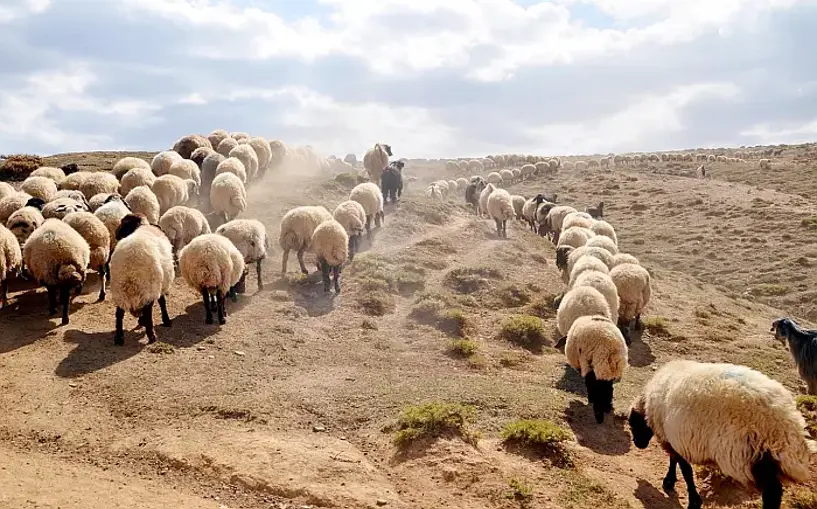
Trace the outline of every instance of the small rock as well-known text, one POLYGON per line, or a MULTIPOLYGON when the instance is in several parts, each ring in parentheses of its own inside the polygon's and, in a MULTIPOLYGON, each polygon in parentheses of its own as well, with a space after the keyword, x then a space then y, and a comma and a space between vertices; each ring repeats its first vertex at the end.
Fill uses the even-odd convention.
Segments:
POLYGON ((357 379, 354 377, 348 376, 350 377, 345 377, 345 380, 348 381, 354 381, 357 379))
POLYGON ((69 381, 68 386, 74 388, 78 387, 78 384, 74 382, 70 382, 69 381))
POLYGON ((443 469, 442 474, 444 480, 448 482, 451 482, 455 480, 458 473, 456 469, 451 467, 448 467, 443 469))
POLYGON ((208 359, 212 360, 216 358, 215 357, 214 355, 210 355, 209 354, 208 359))
POLYGON ((379 506, 383 506, 387 505, 387 501, 382 499, 378 499, 376 502, 376 505, 379 506))
POLYGON ((246 353, 242 351, 237 351, 239 350, 235 351, 234 350, 234 354, 238 356, 242 356, 242 357, 246 355, 246 353))
POLYGON ((314 426, 313 427, 313 432, 326 432, 326 428, 324 426, 316 425, 314 426))
POLYGON ((196 347, 198 351, 203 351, 207 348, 201 345, 200 345, 196 347))

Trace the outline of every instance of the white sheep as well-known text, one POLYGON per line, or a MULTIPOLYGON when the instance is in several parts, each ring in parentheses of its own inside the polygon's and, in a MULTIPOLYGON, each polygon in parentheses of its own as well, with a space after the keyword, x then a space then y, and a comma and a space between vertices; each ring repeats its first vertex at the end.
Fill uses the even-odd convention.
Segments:
POLYGON ((141 185, 132 189, 124 199, 125 203, 132 213, 136 213, 144 215, 150 224, 157 225, 160 217, 160 204, 157 197, 151 189, 145 185, 141 185))
POLYGON ((369 239, 371 239, 371 224, 374 219, 375 226, 379 228, 383 225, 384 216, 383 205, 384 202, 382 193, 377 185, 372 182, 364 182, 356 186, 351 190, 349 199, 360 203, 366 213, 366 228, 369 239))
MULTIPOLYGON (((117 195, 111 195, 106 203, 103 203, 98 209, 94 211, 94 215, 99 218, 109 231, 111 244, 110 251, 113 253, 117 244, 116 235, 116 231, 124 217, 128 215, 130 211, 122 199, 117 195)), ((110 282, 110 273, 108 273, 108 279, 110 282)))
POLYGON ((600 260, 590 257, 583 257, 574 269, 568 288, 573 288, 579 286, 591 286, 600 292, 605 298, 608 304, 610 311, 610 318, 613 322, 617 323, 619 312, 619 298, 617 288, 608 273, 606 266, 602 265, 589 270, 580 270, 580 264, 589 260, 601 264, 600 260))
POLYGON ((613 256, 613 262, 609 269, 611 269, 618 265, 626 263, 630 263, 640 265, 639 261, 636 257, 632 255, 627 253, 623 253, 619 252, 613 256))
POLYGON ((486 177, 487 182, 497 187, 501 186, 503 182, 503 178, 499 172, 490 172, 486 177))
POLYGON ((210 191, 210 201, 214 214, 224 222, 234 219, 247 208, 247 195, 246 190, 239 177, 231 173, 227 172, 218 175, 213 179, 210 191))
POLYGON ((468 186, 469 182, 466 178, 461 177, 457 179, 456 178, 457 190, 459 191, 463 193, 468 186))
POLYGON ((136 168, 141 168, 151 170, 151 164, 141 158, 133 157, 124 157, 115 163, 111 172, 117 179, 121 179, 129 170, 136 168))
POLYGON ((191 179, 185 180, 175 175, 166 174, 159 177, 155 180, 151 189, 156 197, 160 208, 160 215, 172 207, 179 205, 185 205, 198 196, 199 189, 195 181, 191 179))
POLYGON ((590 227, 591 231, 592 231, 597 235, 605 236, 609 238, 617 245, 617 236, 614 228, 607 222, 603 220, 595 220, 590 227))
POLYGON ((566 214, 563 220, 560 229, 562 231, 575 226, 586 228, 590 229, 595 220, 586 212, 579 212, 577 211, 566 214))
POLYGON ((207 148, 212 149, 212 145, 208 138, 198 134, 190 134, 182 137, 174 143, 173 150, 179 154, 182 158, 186 159, 190 158, 192 153, 199 148, 207 148))
POLYGON ((8 281, 9 277, 16 273, 19 273, 22 267, 22 251, 19 243, 13 234, 0 223, 0 308, 5 308, 8 304, 8 281))
POLYGON ((589 256, 597 258, 603 262, 609 269, 612 265, 613 257, 607 250, 599 247, 591 247, 583 246, 574 249, 570 246, 563 246, 556 249, 556 264, 557 268, 563 271, 564 281, 567 282, 575 264, 584 256, 589 256))
POLYGON ((319 224, 332 218, 332 216, 324 206, 299 206, 288 211, 282 218, 280 224, 279 245, 283 251, 281 274, 286 273, 289 253, 292 249, 296 251, 300 268, 303 274, 308 274, 303 259, 303 254, 310 247, 313 233, 319 224))
MULTIPOLYGON (((83 179, 79 188, 88 201, 95 195, 101 193, 113 194, 118 192, 120 183, 113 174, 105 172, 92 172, 83 179)), ((63 184, 71 177, 79 173, 73 173, 60 183, 63 184)))
POLYGON ((770 170, 771 168, 771 160, 769 159, 762 159, 759 161, 760 169, 770 170))
POLYGON ((596 271, 605 274, 609 274, 609 270, 603 262, 597 258, 590 256, 583 256, 576 261, 569 273, 568 282, 568 289, 573 287, 573 282, 583 273, 587 271, 596 271))
POLYGON ((563 206, 555 206, 549 209, 545 221, 541 222, 540 234, 553 233, 553 243, 558 245, 559 237, 560 234, 563 229, 563 222, 566 216, 572 213, 577 212, 575 208, 561 205, 563 206))
POLYGON ((30 200, 29 204, 11 214, 6 223, 6 228, 14 234, 22 247, 31 234, 35 230, 43 224, 45 220, 39 208, 32 206, 30 200))
POLYGON ((122 196, 118 193, 114 194, 100 193, 95 195, 89 200, 87 200, 88 206, 88 211, 95 212, 99 208, 105 203, 106 203, 111 196, 118 196, 121 200, 122 196))
POLYGON ((56 183, 50 178, 42 176, 27 177, 22 183, 20 188, 22 192, 26 193, 35 198, 40 198, 44 202, 48 202, 52 200, 58 191, 56 183))
POLYGON ((16 194, 17 192, 11 185, 5 182, 0 182, 0 200, 8 196, 16 194))
POLYGON ((71 290, 82 285, 86 277, 86 272, 90 259, 90 246, 75 229, 60 220, 51 218, 44 221, 42 225, 31 234, 23 247, 23 260, 27 269, 37 281, 47 289, 49 301, 49 314, 57 314, 58 295, 62 305, 62 326, 69 323, 68 311, 71 298, 71 290))
POLYGON ((81 211, 87 211, 88 207, 83 203, 71 198, 64 197, 60 198, 57 198, 45 204, 42 209, 42 214, 45 219, 53 218, 62 219, 69 213, 81 211))
POLYGON ((104 302, 106 295, 106 275, 109 269, 110 247, 110 234, 105 224, 93 214, 87 211, 80 211, 67 214, 62 220, 79 233, 88 244, 90 249, 89 268, 96 271, 99 275, 100 285, 98 300, 104 302))
POLYGON ((58 185, 58 189, 63 190, 79 190, 83 182, 90 176, 94 174, 94 172, 86 171, 79 171, 66 176, 58 185))
POLYGON ((608 303, 602 293, 590 286, 578 286, 571 289, 564 295, 559 304, 557 312, 557 327, 561 337, 557 342, 557 346, 564 341, 568 332, 577 318, 584 316, 599 315, 611 319, 611 314, 608 303))
POLYGON ((620 305, 618 322, 627 338, 629 325, 634 321, 637 330, 642 329, 641 315, 649 303, 651 295, 651 280, 649 272, 643 266, 630 263, 624 263, 613 267, 610 271, 610 276, 618 290, 620 305))
POLYGON ((516 215, 510 193, 503 189, 495 189, 489 196, 486 203, 488 215, 494 219, 498 237, 503 238, 507 238, 507 221, 515 219, 516 215))
POLYGON ((618 254, 618 249, 615 242, 607 236, 599 235, 589 239, 585 245, 588 247, 598 247, 602 248, 606 250, 612 255, 618 254))
MULTIPOLYGON (((133 168, 123 175, 120 181, 119 194, 122 196, 126 196, 133 189, 139 186, 143 186, 152 187, 156 179, 156 177, 151 170, 139 167, 141 168, 133 168)), ((94 198, 94 194, 89 200, 94 198)), ((98 193, 102 195, 107 193, 98 193)))
POLYGON ((508 169, 504 169, 499 172, 501 179, 503 183, 509 184, 513 183, 514 177, 514 175, 512 171, 508 169))
POLYGON ((205 324, 212 324, 213 320, 211 304, 211 294, 215 294, 216 306, 219 324, 225 324, 227 314, 224 303, 225 298, 228 293, 234 295, 234 287, 243 276, 245 266, 243 256, 227 237, 211 233, 201 235, 195 238, 182 249, 179 254, 179 271, 186 282, 201 295, 206 314, 205 324))
POLYGON ((226 138, 219 143, 215 150, 221 155, 225 157, 225 158, 229 156, 230 151, 238 146, 238 141, 233 138, 226 138))
MULTIPOLYGON (((126 311, 139 319, 139 324, 145 327, 148 343, 154 343, 156 339, 153 323, 153 305, 158 301, 161 313, 163 327, 171 327, 172 323, 167 311, 166 298, 175 276, 172 248, 167 238, 159 228, 148 224, 144 217, 137 214, 129 214, 124 217, 111 240, 117 244, 110 257, 110 291, 115 307, 116 328, 114 342, 120 346, 124 344, 123 320, 126 311)), ((97 210, 97 214, 113 201, 97 210)))
POLYGON ((701 508, 702 500, 695 487, 693 465, 715 465, 725 475, 748 487, 753 486, 762 492, 764 509, 780 508, 784 483, 806 483, 813 478, 809 463, 817 449, 814 442, 807 439, 805 432, 806 422, 796 407, 793 396, 782 384, 749 367, 725 363, 705 363, 688 360, 672 360, 657 370, 633 401, 628 419, 635 447, 645 449, 654 435, 661 446, 669 455, 669 469, 663 481, 664 491, 673 492, 677 481, 676 469, 679 464, 687 487, 690 509, 701 508))
POLYGON ((483 189, 480 193, 478 202, 479 206, 479 216, 481 217, 487 214, 487 205, 489 196, 498 188, 494 184, 488 183, 483 189))
MULTIPOLYGON (((223 173, 231 173, 237 176, 244 185, 247 181, 247 172, 245 167, 241 160, 235 157, 229 157, 217 165, 215 176, 217 176, 223 173)), ((234 150, 240 147, 236 147, 234 150)))
POLYGON ((255 151, 257 160, 257 167, 255 173, 251 173, 248 168, 248 178, 259 178, 263 176, 264 172, 270 165, 273 160, 274 155, 271 146, 273 142, 268 142, 264 137, 251 137, 246 143, 255 151))
POLYGON ((62 198, 69 198, 83 205, 87 208, 89 206, 89 202, 82 193, 78 190, 59 190, 55 195, 52 201, 62 198))
MULTIPOLYGON (((195 161, 190 159, 182 159, 184 160, 174 162, 169 169, 168 174, 176 176, 184 180, 194 180, 199 187, 201 184, 201 177, 199 167, 195 161)), ((202 156, 201 160, 211 153, 212 149, 200 149, 204 155, 202 156)), ((198 154, 194 153, 193 157, 198 154)))
POLYGON ((568 331, 565 346, 565 355, 569 364, 581 374, 585 381, 589 403, 593 408, 596 423, 603 423, 605 413, 613 412, 613 383, 621 379, 625 373, 628 366, 628 350, 623 336, 614 323, 607 316, 589 315, 577 318, 568 331))
POLYGON ((158 223, 160 228, 165 234, 173 247, 173 251, 177 254, 186 245, 194 238, 205 233, 212 233, 206 218, 202 212, 196 209, 184 206, 178 205, 167 210, 160 218, 158 223))
MULTIPOLYGON (((254 263, 256 268, 257 284, 259 290, 263 290, 262 269, 262 262, 266 258, 269 242, 265 226, 260 221, 253 219, 235 219, 220 226, 215 232, 229 239, 242 255, 246 265, 254 263)), ((239 293, 245 293, 245 278, 243 274, 236 288, 239 293)))
POLYGON ((444 197, 442 188, 435 183, 431 183, 428 187, 425 192, 425 197, 434 200, 443 201, 444 197))
MULTIPOLYGON (((217 169, 217 175, 219 172, 219 168, 232 159, 236 159, 242 163, 243 168, 245 171, 245 183, 248 181, 253 180, 257 174, 259 165, 259 161, 256 151, 248 144, 244 144, 232 149, 227 160, 221 163, 217 169)), ((268 145, 265 141, 262 145, 268 148, 268 145)), ((240 174, 236 173, 238 176, 242 176, 240 174)))
POLYGON ((591 230, 581 227, 575 226, 563 230, 559 237, 557 248, 565 246, 570 246, 574 248, 578 248, 586 245, 591 238, 595 237, 595 235, 591 230))
POLYGON ((215 173, 218 166, 226 157, 218 153, 214 152, 209 154, 202 160, 201 167, 200 209, 201 207, 203 212, 207 212, 212 209, 209 200, 212 183, 215 177, 215 173))
POLYGON ((173 163, 182 160, 183 158, 179 153, 173 150, 166 150, 155 155, 150 164, 150 166, 153 172, 157 177, 168 174, 170 168, 173 163))
POLYGON ((331 219, 323 222, 317 226, 313 232, 310 249, 315 253, 318 265, 322 275, 325 293, 330 293, 330 272, 331 272, 336 295, 340 293, 339 275, 341 266, 347 262, 349 237, 343 226, 337 220, 331 219))
POLYGON ((263 177, 267 169, 276 169, 285 161, 288 151, 287 147, 281 140, 270 140, 269 143, 271 158, 266 168, 262 168, 259 163, 259 177, 263 177))
POLYGON ((526 202, 527 201, 524 196, 518 195, 511 195, 511 199, 516 217, 519 221, 524 221, 523 213, 523 209, 526 202))
POLYGON ((362 205, 356 201, 352 200, 346 200, 338 205, 333 212, 333 218, 343 226, 349 237, 349 243, 348 252, 349 260, 353 260, 355 254, 358 249, 360 240, 366 224, 366 212, 362 205))
POLYGON ((216 149, 221 141, 225 139, 231 137, 228 131, 221 129, 216 129, 211 132, 207 137, 210 142, 213 149, 216 149))
POLYGON ((53 180, 55 184, 59 184, 66 176, 65 172, 60 168, 43 166, 35 170, 29 174, 29 177, 45 177, 53 180))
POLYGON ((0 224, 5 224, 10 216, 16 211, 24 207, 33 196, 23 192, 16 192, 0 200, 0 224))
POLYGON ((393 155, 390 145, 377 143, 364 154, 363 165, 368 174, 370 180, 374 185, 378 186, 380 182, 380 178, 383 170, 389 163, 389 157, 393 155))

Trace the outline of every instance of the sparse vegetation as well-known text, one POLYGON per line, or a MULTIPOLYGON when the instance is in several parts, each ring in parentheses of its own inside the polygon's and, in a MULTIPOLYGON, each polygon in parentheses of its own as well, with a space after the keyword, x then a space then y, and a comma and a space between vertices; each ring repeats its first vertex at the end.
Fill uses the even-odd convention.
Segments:
POLYGON ((151 353, 160 354, 171 354, 175 352, 174 346, 164 342, 158 341, 147 346, 147 350, 151 353))
POLYGON ((370 316, 382 316, 394 312, 396 305, 393 295, 379 290, 371 291, 361 294, 356 297, 358 305, 363 312, 370 316))
POLYGON ((670 334, 668 327, 668 321, 664 317, 658 316, 650 316, 648 317, 642 318, 642 322, 644 330, 655 336, 669 336, 670 334))
POLYGON ((468 427, 475 417, 476 407, 452 403, 433 402, 404 409, 397 422, 397 430, 394 440, 397 445, 404 446, 418 439, 432 439, 449 435, 458 436, 469 443, 475 444, 478 439, 478 435, 468 427))
POLYGON ((808 488, 794 487, 787 490, 788 506, 792 509, 817 509, 817 493, 808 488))
POLYGON ((505 340, 528 349, 536 350, 541 349, 547 340, 544 326, 540 318, 528 315, 513 315, 501 321, 499 336, 505 340))
POLYGON ((458 339, 452 340, 449 346, 449 351, 456 355, 464 357, 469 357, 475 354, 479 349, 478 344, 472 340, 463 338, 464 339, 458 339))
POLYGON ((411 317, 423 323, 433 325, 448 334, 458 337, 466 337, 472 325, 464 311, 455 307, 451 297, 444 294, 436 293, 423 293, 416 299, 411 312, 411 317))
POLYGON ((516 308, 528 304, 531 300, 531 296, 528 290, 515 284, 507 284, 490 292, 497 304, 497 307, 506 308, 516 308))
POLYGON ((751 294, 758 297, 768 297, 785 295, 788 291, 788 287, 782 284, 762 283, 750 289, 751 294))
POLYGON ((502 272, 497 269, 485 267, 462 267, 453 269, 446 274, 444 281, 447 286, 460 293, 473 293, 485 288, 490 284, 489 279, 498 280, 503 278, 502 272))
POLYGON ((817 217, 813 216, 810 216, 810 217, 802 219, 801 224, 801 226, 809 230, 817 230, 817 217))
POLYGON ((564 444, 573 438, 571 433, 551 421, 543 419, 524 419, 509 422, 502 432, 501 437, 506 446, 529 449, 547 456, 555 464, 559 466, 572 466, 573 462, 564 444))
POLYGON ((10 155, 6 158, 5 162, 0 165, 0 180, 20 181, 28 177, 30 173, 43 165, 43 161, 40 156, 25 154, 10 155))
POLYGON ((811 437, 817 439, 817 396, 811 395, 799 395, 796 399, 796 403, 797 407, 804 416, 807 423, 807 429, 811 437))
POLYGON ((533 489, 523 481, 517 478, 513 478, 508 482, 510 490, 506 495, 506 498, 512 499, 519 502, 521 507, 527 507, 528 504, 533 497, 533 489))
POLYGON ((424 277, 426 269, 414 263, 395 263, 391 260, 385 260, 370 254, 358 256, 350 267, 350 271, 364 290, 369 291, 378 291, 410 295, 424 288, 425 284, 424 277))
POLYGON ((630 509, 630 505, 620 499, 606 487, 600 483, 582 474, 578 473, 568 477, 569 487, 562 495, 561 499, 566 509, 582 509, 593 508, 616 509, 630 509))

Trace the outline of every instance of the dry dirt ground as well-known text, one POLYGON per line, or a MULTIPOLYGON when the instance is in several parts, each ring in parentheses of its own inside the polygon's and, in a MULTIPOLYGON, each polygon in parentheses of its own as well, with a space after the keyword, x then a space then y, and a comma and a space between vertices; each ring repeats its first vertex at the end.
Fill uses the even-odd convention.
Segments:
MULTIPOLYGON (((264 266, 265 289, 257 292, 253 278, 248 278, 248 293, 230 307, 226 326, 206 326, 198 295, 177 281, 167 301, 174 326, 158 329, 160 347, 147 347, 134 319, 126 317, 126 346, 113 346, 114 310, 110 302, 96 303, 95 274, 72 306, 69 326, 48 317, 45 292, 19 283, 12 286, 11 307, 0 313, 0 507, 213 508, 387 507, 400 508, 686 508, 684 481, 672 497, 660 490, 667 458, 655 444, 643 452, 632 447, 624 415, 635 392, 661 363, 674 358, 737 362, 762 370, 797 393, 804 391, 789 355, 769 334, 771 319, 783 315, 816 320, 817 226, 815 163, 802 155, 785 154, 768 173, 755 169, 756 163, 710 165, 708 179, 694 179, 694 162, 561 174, 509 186, 512 193, 558 192, 560 202, 580 207, 604 200, 606 217, 618 230, 621 250, 635 254, 654 275, 653 299, 648 314, 655 326, 630 348, 631 369, 615 390, 616 415, 599 427, 587 406, 582 381, 549 342, 539 351, 528 351, 497 337, 500 321, 512 313, 541 316, 549 333, 556 328, 549 300, 562 290, 551 244, 517 223, 508 227, 509 240, 497 240, 491 222, 471 215, 460 196, 433 204, 422 195, 426 183, 446 174, 442 168, 410 161, 405 172, 417 176, 398 207, 388 207, 385 224, 369 248, 344 269, 340 296, 325 297, 318 276, 300 277, 293 255, 286 278, 279 277, 278 222, 286 210, 300 204, 324 204, 331 210, 348 195, 349 187, 323 176, 271 175, 251 189, 247 216, 263 220, 274 245, 264 266), (393 444, 395 420, 405 406, 436 401, 475 405, 473 428, 482 435, 475 447, 454 436, 399 449, 393 444), (574 434, 568 448, 573 465, 557 466, 538 456, 504 449, 498 436, 506 423, 519 418, 549 418, 574 434), (463 312, 465 332, 480 348, 467 358, 450 353, 450 330, 414 316, 430 300, 463 312)), ((698 469, 698 484, 706 506, 732 509, 758 507, 758 497, 709 472, 698 469)), ((107 169, 124 153, 56 155, 45 164, 75 162, 88 169, 107 169)), ((787 499, 786 508, 810 508, 787 499)))

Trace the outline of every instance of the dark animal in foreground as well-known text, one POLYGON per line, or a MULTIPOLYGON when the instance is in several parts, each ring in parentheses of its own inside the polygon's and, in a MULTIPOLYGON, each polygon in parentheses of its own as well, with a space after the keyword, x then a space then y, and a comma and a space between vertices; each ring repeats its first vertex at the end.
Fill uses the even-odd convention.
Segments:
POLYGON ((787 345, 796 364, 801 378, 806 382, 809 395, 817 395, 817 330, 802 329, 792 318, 785 317, 775 320, 772 324, 770 332, 774 332, 776 340, 787 345))
POLYGON ((402 196, 403 180, 402 171, 405 164, 401 161, 393 161, 384 169, 381 175, 381 188, 385 204, 389 203, 390 198, 393 204, 402 196))

